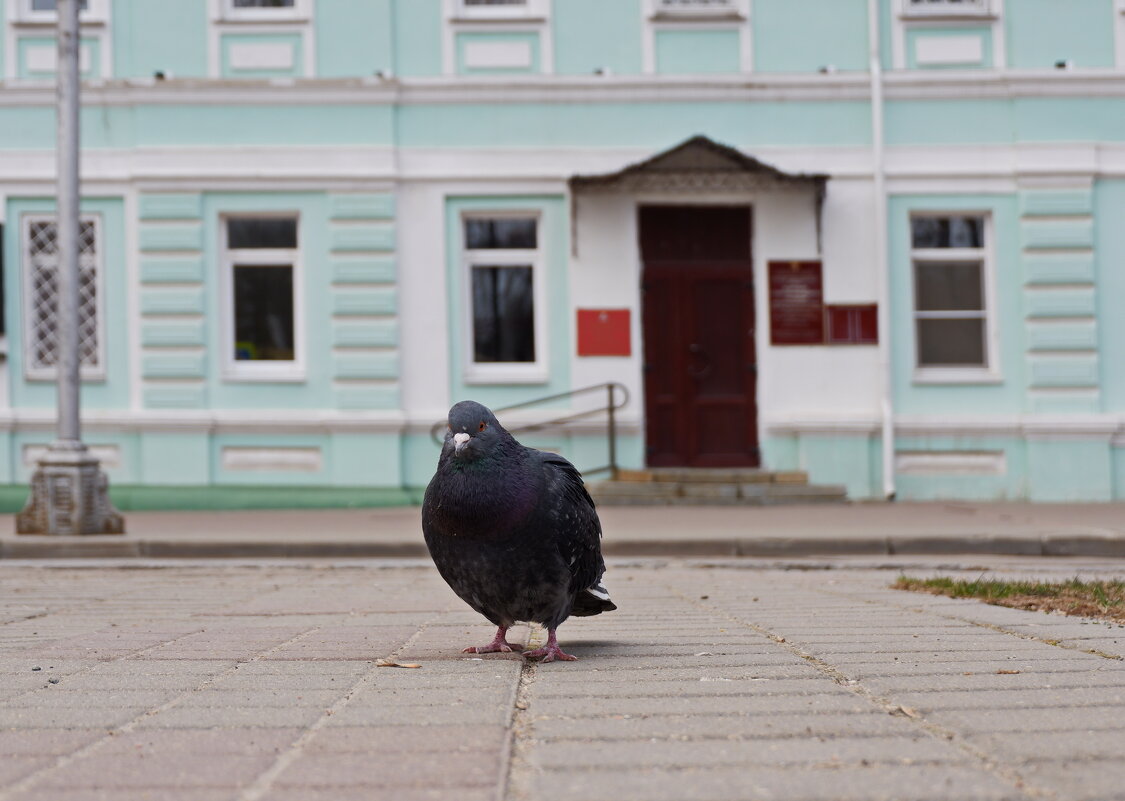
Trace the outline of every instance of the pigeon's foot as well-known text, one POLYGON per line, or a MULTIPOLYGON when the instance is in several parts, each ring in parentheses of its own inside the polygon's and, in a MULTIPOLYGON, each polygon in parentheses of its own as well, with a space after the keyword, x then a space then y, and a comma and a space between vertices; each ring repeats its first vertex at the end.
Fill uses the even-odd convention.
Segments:
POLYGON ((523 650, 523 645, 506 642, 506 637, 507 627, 499 627, 494 638, 489 644, 482 646, 471 646, 463 649, 462 653, 467 653, 482 654, 499 652, 504 653, 518 652, 523 650))
POLYGON ((576 661, 578 657, 565 653, 559 646, 557 642, 555 630, 552 629, 548 631, 548 640, 546 646, 542 648, 524 652, 525 658, 537 658, 542 657, 541 662, 546 663, 557 660, 564 661, 576 661))

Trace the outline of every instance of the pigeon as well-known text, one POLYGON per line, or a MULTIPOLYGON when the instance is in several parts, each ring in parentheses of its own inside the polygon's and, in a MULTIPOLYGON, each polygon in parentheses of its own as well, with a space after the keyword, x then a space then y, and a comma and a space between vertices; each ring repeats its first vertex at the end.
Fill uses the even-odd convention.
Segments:
POLYGON ((576 660, 557 645, 556 630, 569 616, 591 616, 617 608, 600 582, 606 569, 600 550, 601 524, 578 470, 564 457, 521 445, 485 406, 473 401, 461 401, 449 410, 447 430, 435 474, 424 493, 422 523, 425 541, 439 573, 461 599, 497 627, 496 635, 488 645, 465 648, 464 653, 518 652, 523 647, 506 641, 506 632, 518 621, 539 623, 548 630, 546 646, 523 654, 546 662, 576 660))

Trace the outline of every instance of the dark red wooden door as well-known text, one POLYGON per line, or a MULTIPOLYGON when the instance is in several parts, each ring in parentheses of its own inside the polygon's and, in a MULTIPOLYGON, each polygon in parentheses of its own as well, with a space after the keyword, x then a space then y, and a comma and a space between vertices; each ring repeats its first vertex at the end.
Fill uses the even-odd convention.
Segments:
POLYGON ((640 208, 640 233, 643 262, 643 310, 647 461, 650 466, 758 466, 760 462, 757 439, 755 334, 751 252, 750 207, 652 206, 640 208))

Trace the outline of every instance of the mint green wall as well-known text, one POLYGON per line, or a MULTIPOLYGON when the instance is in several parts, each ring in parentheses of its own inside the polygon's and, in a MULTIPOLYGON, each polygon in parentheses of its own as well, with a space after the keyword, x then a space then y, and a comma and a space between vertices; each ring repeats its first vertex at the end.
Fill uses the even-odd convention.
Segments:
POLYGON ((395 55, 395 74, 407 77, 433 76, 442 74, 442 34, 444 23, 443 19, 442 0, 393 0, 395 55))
POLYGON ((983 195, 962 195, 891 196, 888 206, 891 318, 891 343, 896 414, 982 415, 1023 411, 1027 384, 1024 354, 1024 319, 1021 299, 1023 282, 1019 259, 1018 201, 1014 195, 983 195), (999 338, 999 355, 994 361, 1003 379, 1000 384, 915 384, 912 379, 915 361, 915 340, 913 318, 913 277, 910 256, 910 236, 909 215, 913 212, 969 211, 987 213, 992 219, 991 230, 996 308, 988 310, 994 316, 999 338))
MULTIPOLYGON (((109 106, 84 106, 80 122, 83 148, 126 148, 144 146, 164 146, 389 144, 393 135, 393 111, 390 107, 370 105, 335 105, 311 106, 255 105, 251 114, 245 105, 154 105, 129 107, 109 106)), ((32 107, 0 107, 0 149, 46 149, 53 146, 55 131, 54 106, 32 107)))
POLYGON ((139 450, 140 463, 139 480, 145 484, 175 486, 193 485, 197 486, 209 484, 211 479, 209 437, 205 434, 170 432, 145 432, 140 435, 139 450))
POLYGON ((114 78, 149 78, 158 70, 176 78, 201 77, 207 75, 208 11, 205 3, 178 0, 112 0, 112 22, 114 78))
POLYGON ((1111 501, 1113 489, 1113 459, 1109 442, 1106 438, 1099 441, 1078 439, 1045 440, 1031 439, 1027 440, 1029 496, 1032 500, 1050 502, 1083 501, 1111 501))
POLYGON ((994 66, 992 47, 992 32, 990 27, 981 25, 964 24, 959 26, 911 28, 906 31, 905 38, 906 64, 909 69, 960 69, 989 68, 994 66), (962 63, 947 65, 935 65, 919 64, 916 57, 916 47, 919 39, 938 38, 947 38, 949 37, 975 37, 981 41, 981 60, 975 63, 962 63))
POLYGON ((464 104, 403 106, 399 111, 399 143, 405 147, 469 147, 634 146, 660 150, 677 144, 700 132, 729 145, 746 148, 783 142, 793 145, 865 145, 870 139, 870 114, 866 103, 841 101, 815 102, 666 102, 609 105, 593 103, 464 104))
POLYGON ((1095 239, 1098 331, 1101 375, 1100 380, 1103 411, 1125 412, 1125 315, 1121 312, 1125 299, 1125 224, 1125 179, 1099 180, 1094 189, 1095 239))
POLYGON ((1111 449, 1111 455, 1113 475, 1113 498, 1116 500, 1125 500, 1125 447, 1115 447, 1111 449))
POLYGON ((378 70, 391 71, 395 68, 392 35, 392 0, 329 0, 316 3, 316 46, 317 76, 323 78, 369 76, 378 70))
POLYGON ((878 440, 872 436, 823 434, 804 434, 799 437, 800 469, 806 470, 812 484, 841 485, 846 487, 849 498, 858 499, 875 497, 881 490, 881 461, 878 440))
POLYGON ((1076 67, 1113 67, 1115 59, 1114 32, 1116 14, 1111 0, 1010 0, 1005 5, 1004 21, 1009 66, 1018 69, 1053 67, 1057 61, 1071 60, 1076 67))
MULTIPOLYGON (((102 280, 106 369, 104 380, 83 382, 81 393, 83 407, 91 409, 121 409, 129 406, 129 359, 126 302, 126 287, 123 201, 119 198, 88 198, 82 199, 81 212, 101 215, 102 280)), ((10 198, 7 207, 4 248, 5 313, 9 346, 10 399, 12 407, 55 408, 56 390, 54 381, 27 381, 24 377, 24 315, 22 306, 24 295, 21 249, 20 216, 27 213, 52 213, 55 207, 53 199, 31 198, 10 198)))
POLYGON ((694 74, 737 73, 741 71, 740 54, 740 33, 735 30, 702 28, 698 30, 674 29, 659 29, 654 32, 654 44, 656 72, 662 74, 694 74))
POLYGON ((492 409, 570 390, 569 364, 573 337, 567 277, 570 229, 568 206, 562 196, 480 196, 476 197, 449 197, 446 204, 447 291, 451 338, 447 345, 450 361, 450 389, 453 402, 468 399, 477 400, 492 409), (543 269, 539 276, 546 279, 545 295, 547 308, 535 308, 535 315, 547 314, 546 342, 536 342, 536 348, 545 348, 549 377, 545 383, 527 384, 466 384, 464 380, 466 335, 470 329, 465 317, 464 299, 466 278, 461 257, 461 244, 463 240, 461 216, 464 212, 477 211, 532 211, 540 214, 539 241, 543 269))
POLYGON ((638 74, 642 70, 641 41, 642 0, 566 0, 553 3, 551 32, 554 44, 555 71, 560 74, 590 75, 597 69, 608 69, 615 74, 638 74), (590 25, 592 19, 598 20, 596 25, 590 25))
POLYGON ((761 72, 814 72, 826 65, 833 65, 840 71, 856 70, 866 71, 868 63, 868 25, 866 0, 754 0, 753 11, 754 70, 761 72))

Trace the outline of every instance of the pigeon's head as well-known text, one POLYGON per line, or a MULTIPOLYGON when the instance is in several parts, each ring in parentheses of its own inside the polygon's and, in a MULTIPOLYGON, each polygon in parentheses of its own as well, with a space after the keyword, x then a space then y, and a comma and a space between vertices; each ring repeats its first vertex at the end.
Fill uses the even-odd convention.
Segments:
POLYGON ((448 427, 445 438, 445 448, 452 448, 456 458, 474 459, 488 452, 493 445, 507 437, 507 432, 499 423, 491 410, 479 403, 467 400, 457 403, 450 409, 448 417, 448 427))

